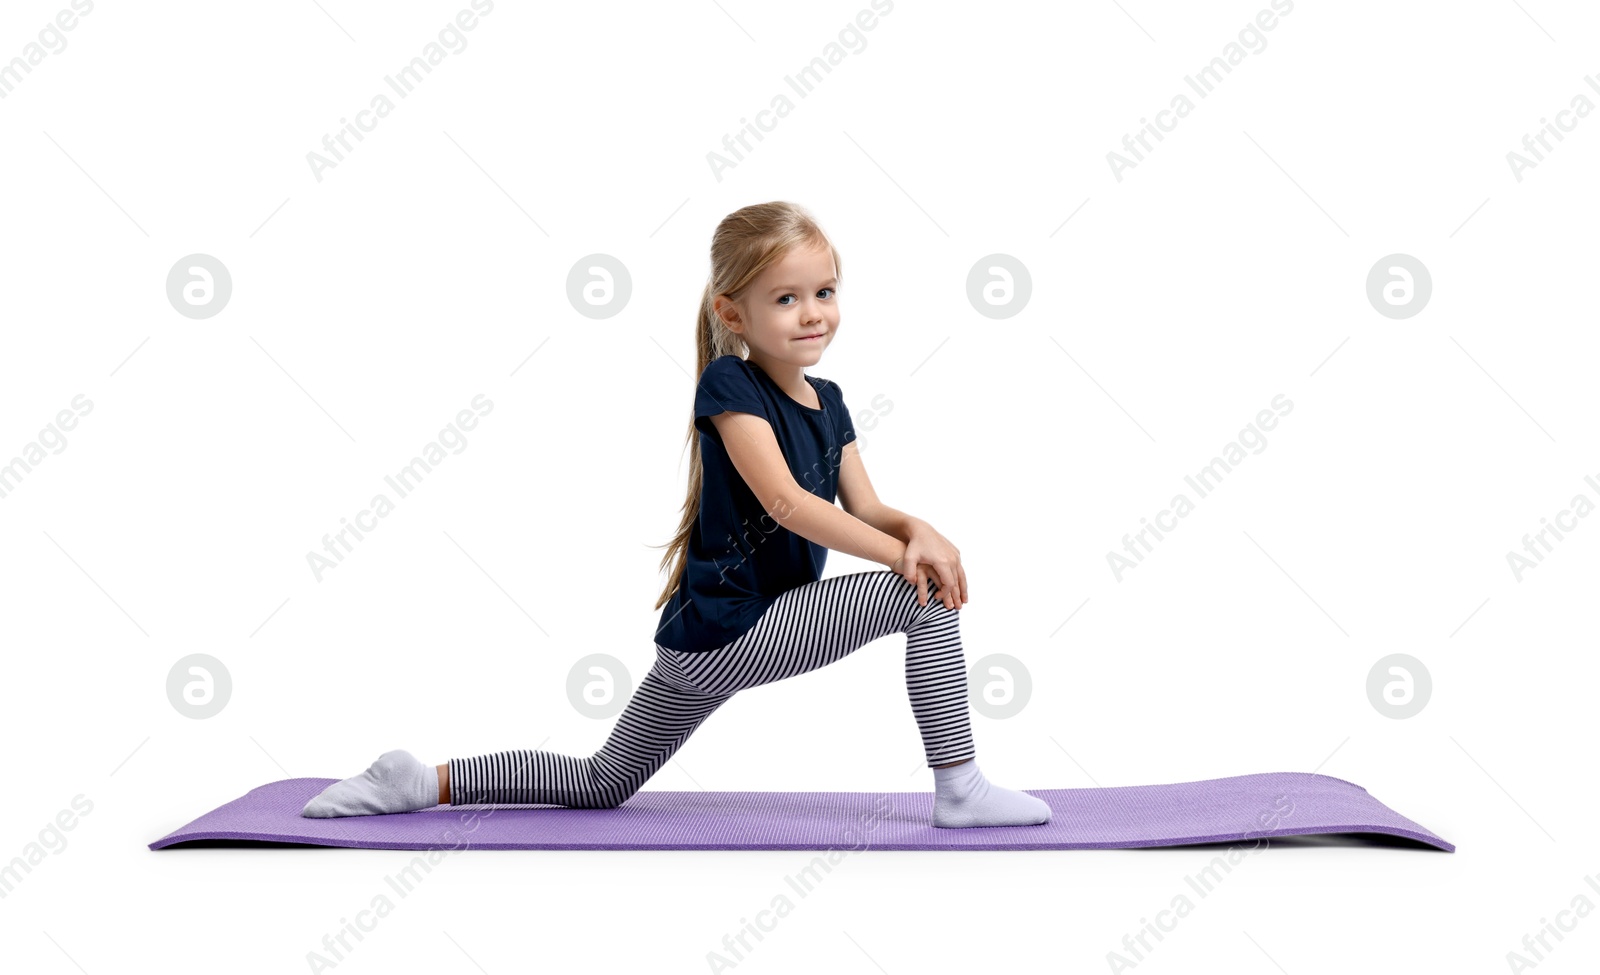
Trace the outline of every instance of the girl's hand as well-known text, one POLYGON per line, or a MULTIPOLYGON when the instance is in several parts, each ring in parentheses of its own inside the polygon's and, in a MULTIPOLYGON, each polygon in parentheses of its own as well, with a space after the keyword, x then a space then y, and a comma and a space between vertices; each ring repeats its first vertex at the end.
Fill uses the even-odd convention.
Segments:
POLYGON ((960 609, 968 599, 966 575, 960 561, 960 554, 953 544, 924 521, 912 530, 899 572, 918 589, 919 605, 927 606, 929 582, 937 581, 939 588, 938 595, 948 609, 960 609))

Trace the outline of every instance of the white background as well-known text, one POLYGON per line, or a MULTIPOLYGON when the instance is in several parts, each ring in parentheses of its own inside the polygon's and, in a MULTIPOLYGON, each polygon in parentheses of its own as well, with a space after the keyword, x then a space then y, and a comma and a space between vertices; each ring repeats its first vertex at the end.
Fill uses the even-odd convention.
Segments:
MULTIPOLYGON (((78 794, 94 806, 0 905, 0 934, 18 971, 292 972, 415 855, 394 850, 148 850, 145 844, 258 785, 289 777, 347 777, 393 747, 432 762, 522 746, 589 754, 612 727, 569 706, 566 673, 581 655, 613 654, 637 682, 652 662, 660 556, 683 502, 695 316, 713 227, 738 206, 784 198, 810 208, 843 253, 842 330, 813 374, 838 381, 856 415, 881 393, 894 408, 861 438, 881 498, 929 521, 961 547, 973 598, 960 617, 969 661, 1004 652, 1026 665, 1034 696, 1015 719, 973 718, 981 766, 993 782, 1027 790, 1163 783, 1281 770, 1340 776, 1460 846, 1455 854, 1342 842, 1277 846, 1231 873, 1138 967, 1151 972, 1491 971, 1600 872, 1591 826, 1596 518, 1588 517, 1519 582, 1505 559, 1582 492, 1595 501, 1594 179, 1600 120, 1590 115, 1518 182, 1505 157, 1600 75, 1600 15, 1578 2, 1298 3, 1207 99, 1182 82, 1232 42, 1268 3, 896 4, 806 99, 783 82, 832 42, 868 3, 498 4, 407 99, 382 84, 468 5, 451 2, 125 5, 101 2, 0 101, 0 461, 18 454, 81 392, 94 408, 0 503, 4 739, 12 753, 0 821, 0 860, 19 855, 78 794), (319 583, 305 560, 480 392, 495 406, 452 456, 319 583), (1294 411, 1120 583, 1106 560, 1281 392, 1294 411), (215 718, 186 718, 166 698, 167 670, 196 651, 225 662, 234 693, 215 718), (190 320, 166 301, 167 272, 195 252, 227 265, 234 292, 220 315, 190 320), (597 251, 626 264, 634 290, 620 315, 591 320, 567 301, 568 270, 597 251), (980 316, 965 297, 968 270, 994 252, 1030 268, 1032 299, 1011 319, 980 316), (1398 252, 1429 267, 1434 293, 1419 315, 1391 320, 1366 300, 1368 270, 1398 252), (1367 697, 1367 671, 1396 651, 1427 666, 1434 696, 1415 718, 1386 718, 1367 697), (395 109, 319 182, 306 157, 381 90, 395 109), (1119 182, 1106 156, 1181 91, 1195 109, 1119 182), (795 107, 719 181, 706 156, 782 91, 795 107)), ((1106 954, 1171 901, 1217 849, 852 855, 737 965, 739 971, 1107 970, 1106 954)), ((337 966, 338 971, 696 970, 811 859, 810 853, 538 852, 459 854, 440 866, 337 966)), ((905 692, 898 634, 823 670, 747 692, 714 715, 648 789, 931 791, 905 692)), ((0 9, 0 61, 18 57, 67 3, 18 0, 0 9)), ((1587 971, 1600 955, 1600 921, 1588 917, 1538 970, 1587 971)), ((828 575, 874 567, 834 552, 828 575)))

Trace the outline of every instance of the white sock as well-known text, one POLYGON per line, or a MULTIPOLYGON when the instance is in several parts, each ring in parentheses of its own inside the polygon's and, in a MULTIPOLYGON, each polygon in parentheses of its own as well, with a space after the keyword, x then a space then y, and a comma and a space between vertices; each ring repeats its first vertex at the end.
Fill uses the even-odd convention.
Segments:
POLYGON ((1051 809, 1045 801, 1027 794, 993 785, 982 774, 973 759, 954 766, 933 769, 936 782, 933 823, 937 827, 968 827, 1022 825, 1036 825, 1048 822, 1051 816, 1051 809))
POLYGON ((383 754, 365 772, 329 786, 306 804, 301 815, 312 819, 407 812, 438 806, 439 782, 436 768, 422 763, 405 750, 391 750, 383 754))

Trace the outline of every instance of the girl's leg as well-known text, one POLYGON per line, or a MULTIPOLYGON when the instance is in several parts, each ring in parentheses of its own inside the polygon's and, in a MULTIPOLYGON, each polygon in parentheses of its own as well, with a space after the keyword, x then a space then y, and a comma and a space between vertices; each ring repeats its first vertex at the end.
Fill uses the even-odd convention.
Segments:
POLYGON ((662 648, 694 685, 711 694, 729 693, 819 669, 886 635, 906 633, 905 678, 913 715, 919 728, 929 766, 946 766, 973 759, 975 751, 968 710, 966 670, 956 610, 949 610, 931 594, 927 606, 918 606, 916 588, 897 573, 881 570, 830 577, 792 589, 780 596, 748 632, 726 647, 703 653, 679 653, 662 648))
POLYGON ((614 808, 635 793, 732 692, 706 693, 685 680, 671 660, 662 660, 659 656, 626 706, 606 743, 593 756, 579 757, 537 750, 516 750, 450 761, 443 767, 424 765, 403 749, 384 753, 367 771, 329 786, 306 804, 301 815, 320 818, 409 812, 432 807, 447 798, 450 804, 550 804, 581 808, 614 808))
MULTIPOLYGON (((895 573, 882 570, 828 578, 792 589, 780 596, 747 633, 723 648, 693 655, 658 647, 657 659, 624 711, 603 748, 586 758, 534 750, 509 751, 447 762, 448 795, 452 805, 481 803, 550 804, 581 808, 615 808, 636 792, 713 711, 738 691, 814 670, 890 633, 906 632, 906 685, 936 784, 934 823, 940 826, 1024 825, 1049 821, 1049 807, 1037 798, 989 784, 978 771, 968 712, 965 665, 956 612, 934 598, 919 607, 915 587, 895 573)), ((309 803, 303 815, 337 816, 406 811, 432 806, 444 776, 403 752, 391 752, 361 776, 339 782, 309 803)))
POLYGON ((590 757, 578 757, 546 751, 521 749, 447 761, 449 804, 552 804, 576 808, 614 808, 633 795, 720 705, 733 696, 733 692, 707 693, 685 682, 675 667, 658 658, 624 709, 605 744, 590 757))
POLYGON ((931 596, 927 606, 918 606, 915 587, 896 574, 885 570, 829 578, 794 589, 782 595, 746 634, 726 647, 703 653, 682 653, 658 647, 658 658, 600 751, 586 758, 535 750, 510 750, 446 763, 450 804, 553 804, 577 808, 614 808, 636 793, 717 707, 741 690, 820 668, 881 637, 898 632, 907 633, 906 683, 930 765, 950 765, 969 761, 975 755, 968 712, 965 668, 956 614, 931 596))
POLYGON ((905 675, 910 702, 936 782, 933 824, 942 827, 1033 825, 1048 822, 1052 810, 1042 799, 988 783, 977 766, 968 708, 966 667, 956 611, 931 596, 926 606, 918 606, 916 587, 894 572, 880 570, 833 577, 798 587, 781 595, 746 634, 727 646, 707 653, 688 654, 662 649, 689 681, 709 694, 729 693, 821 668, 890 633, 906 633, 905 675))

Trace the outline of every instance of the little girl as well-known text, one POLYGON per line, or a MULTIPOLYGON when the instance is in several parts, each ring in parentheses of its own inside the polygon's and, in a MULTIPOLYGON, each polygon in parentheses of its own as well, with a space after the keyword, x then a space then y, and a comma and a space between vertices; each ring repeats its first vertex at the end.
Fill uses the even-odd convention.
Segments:
POLYGON ((663 610, 655 637, 656 658, 602 748, 585 758, 524 748, 426 766, 404 750, 387 751, 363 773, 330 786, 307 803, 301 815, 318 818, 407 812, 443 804, 549 804, 577 808, 613 809, 632 797, 717 708, 741 691, 821 668, 891 633, 906 633, 905 680, 935 784, 932 824, 939 827, 1034 825, 1048 822, 1052 810, 1042 799, 988 783, 977 767, 968 710, 968 689, 957 612, 969 598, 958 550, 929 524, 878 501, 859 454, 853 424, 838 384, 803 372, 818 362, 839 328, 839 254, 811 216, 796 204, 773 202, 745 207, 723 218, 716 231, 696 332, 698 382, 689 434, 692 456, 684 515, 660 565, 676 558, 672 577, 655 607, 663 610), (830 548, 885 565, 883 570, 820 578, 830 548))

